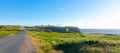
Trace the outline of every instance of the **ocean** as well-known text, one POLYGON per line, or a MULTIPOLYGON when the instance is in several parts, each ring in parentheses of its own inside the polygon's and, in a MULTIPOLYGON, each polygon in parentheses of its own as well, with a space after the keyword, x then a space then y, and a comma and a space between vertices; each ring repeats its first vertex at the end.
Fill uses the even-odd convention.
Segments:
POLYGON ((120 29, 81 29, 80 31, 83 33, 95 33, 108 34, 115 34, 120 35, 120 29))

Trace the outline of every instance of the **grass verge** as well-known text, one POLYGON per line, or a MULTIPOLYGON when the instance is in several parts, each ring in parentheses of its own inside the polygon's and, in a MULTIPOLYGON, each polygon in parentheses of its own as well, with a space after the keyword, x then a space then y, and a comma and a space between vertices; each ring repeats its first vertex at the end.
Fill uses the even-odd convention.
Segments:
POLYGON ((120 53, 120 36, 109 36, 102 34, 83 34, 83 35, 76 33, 65 33, 49 32, 40 32, 30 31, 29 34, 31 36, 33 44, 34 45, 37 52, 38 53, 120 53))
POLYGON ((0 38, 3 37, 7 36, 11 36, 18 33, 20 31, 0 31, 0 38))

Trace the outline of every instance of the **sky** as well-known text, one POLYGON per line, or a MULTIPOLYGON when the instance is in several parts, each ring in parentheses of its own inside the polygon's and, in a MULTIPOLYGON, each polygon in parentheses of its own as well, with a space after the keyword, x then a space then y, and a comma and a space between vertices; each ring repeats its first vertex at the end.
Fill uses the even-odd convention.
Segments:
POLYGON ((86 28, 93 29, 120 29, 120 0, 0 0, 0 25, 22 25, 26 26, 43 25, 47 25, 64 26, 74 26, 78 27, 82 29, 86 28))

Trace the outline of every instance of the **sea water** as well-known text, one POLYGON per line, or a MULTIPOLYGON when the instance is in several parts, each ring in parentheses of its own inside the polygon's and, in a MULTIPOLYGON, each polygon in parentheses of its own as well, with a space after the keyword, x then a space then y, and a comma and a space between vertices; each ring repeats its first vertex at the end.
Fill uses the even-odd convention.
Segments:
POLYGON ((120 29, 81 29, 80 31, 83 33, 96 33, 109 34, 115 34, 120 35, 120 29))

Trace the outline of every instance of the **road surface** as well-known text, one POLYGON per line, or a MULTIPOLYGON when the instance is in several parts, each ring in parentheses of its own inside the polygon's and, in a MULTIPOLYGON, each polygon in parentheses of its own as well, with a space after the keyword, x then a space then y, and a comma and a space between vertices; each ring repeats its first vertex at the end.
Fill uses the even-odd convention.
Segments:
POLYGON ((0 38, 0 53, 19 53, 19 51, 22 45, 23 41, 25 37, 26 34, 27 36, 27 30, 24 30, 22 31, 18 34, 14 36, 4 37, 5 38, 0 38))

